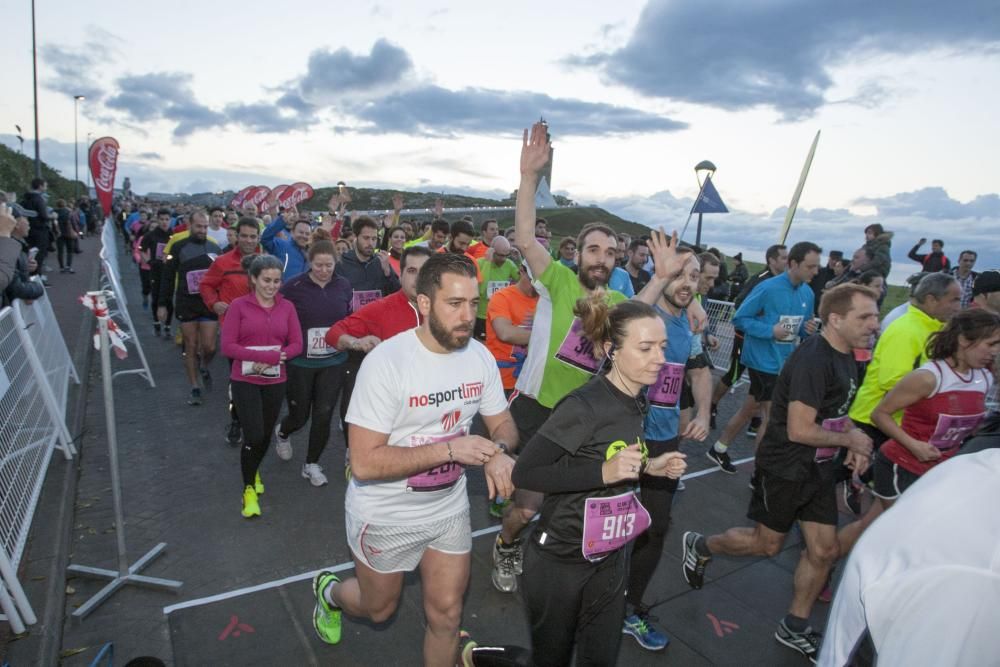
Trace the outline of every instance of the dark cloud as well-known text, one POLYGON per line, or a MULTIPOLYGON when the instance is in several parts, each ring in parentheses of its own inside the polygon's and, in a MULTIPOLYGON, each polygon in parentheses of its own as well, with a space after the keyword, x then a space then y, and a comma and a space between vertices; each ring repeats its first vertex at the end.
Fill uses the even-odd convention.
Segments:
POLYGON ((107 59, 108 49, 100 44, 87 44, 78 48, 70 48, 57 45, 46 45, 40 51, 42 64, 46 72, 42 79, 43 86, 51 90, 71 96, 84 95, 89 102, 98 102, 107 92, 92 76, 107 59))
POLYGON ((898 216, 918 216, 930 219, 946 220, 966 218, 1000 218, 1000 197, 996 194, 981 195, 966 203, 951 198, 942 187, 928 187, 916 191, 896 194, 888 197, 878 198, 859 198, 855 203, 875 206, 878 210, 879 215, 898 216))
POLYGON ((368 55, 356 55, 344 48, 333 51, 322 49, 313 51, 309 58, 306 74, 295 85, 295 89, 307 100, 329 99, 347 94, 355 94, 369 91, 400 82, 412 71, 413 64, 407 52, 384 39, 378 39, 368 55))
POLYGON ((250 104, 238 103, 225 106, 225 114, 229 121, 253 132, 262 133, 281 133, 299 129, 304 129, 312 123, 312 118, 298 114, 290 115, 283 114, 279 105, 268 103, 254 103, 250 104))
POLYGON ((124 113, 127 118, 134 121, 147 122, 164 119, 175 122, 173 134, 180 139, 200 130, 223 126, 228 122, 226 116, 198 102, 190 86, 192 76, 186 73, 172 72, 156 72, 139 75, 127 75, 116 80, 115 84, 118 92, 106 101, 107 107, 124 113))
MULTIPOLYGON (((959 0, 947 3, 913 3, 907 0, 821 2, 721 0, 713 3, 681 2, 651 0, 644 10, 626 46, 614 51, 566 59, 572 65, 598 68, 609 82, 623 85, 643 94, 734 110, 763 105, 778 109, 787 120, 807 117, 826 102, 825 95, 833 84, 830 67, 869 55, 921 53, 938 48, 962 52, 995 51, 1000 40, 1000 15, 995 0, 959 0)), ((872 102, 871 89, 858 100, 872 102)))
POLYGON ((379 134, 395 132, 448 137, 463 134, 486 134, 509 133, 523 127, 527 121, 540 115, 545 117, 559 135, 591 136, 674 131, 686 128, 686 124, 653 113, 601 103, 593 103, 569 99, 557 99, 541 93, 518 91, 512 92, 470 88, 456 91, 430 85, 390 95, 371 103, 362 103, 348 109, 354 116, 369 125, 362 130, 379 134))

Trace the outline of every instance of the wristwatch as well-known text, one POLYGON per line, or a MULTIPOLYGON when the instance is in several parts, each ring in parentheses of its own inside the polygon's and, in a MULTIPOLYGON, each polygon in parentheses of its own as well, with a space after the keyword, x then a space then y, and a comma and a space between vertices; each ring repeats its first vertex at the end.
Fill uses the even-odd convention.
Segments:
POLYGON ((505 454, 509 456, 511 455, 508 444, 504 442, 496 442, 495 444, 497 449, 501 451, 505 454))

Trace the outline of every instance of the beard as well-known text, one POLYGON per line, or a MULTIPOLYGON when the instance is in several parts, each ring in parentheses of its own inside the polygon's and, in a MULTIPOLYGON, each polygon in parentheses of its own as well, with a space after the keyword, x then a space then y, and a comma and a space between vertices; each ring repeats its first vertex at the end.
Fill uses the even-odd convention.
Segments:
POLYGON ((688 292, 686 298, 680 297, 681 290, 671 293, 666 290, 664 290, 662 294, 663 298, 674 307, 679 309, 683 309, 689 307, 694 299, 694 292, 688 292))
POLYGON ((610 277, 610 272, 605 265, 595 264, 585 267, 579 267, 579 280, 586 289, 591 291, 600 287, 607 287, 608 281, 610 277), (592 275, 592 272, 601 271, 596 275, 592 275))
POLYGON ((450 330, 446 328, 438 318, 432 309, 428 316, 428 324, 430 332, 436 341, 445 349, 449 351, 457 351, 465 348, 468 344, 473 332, 472 326, 460 326, 450 330))

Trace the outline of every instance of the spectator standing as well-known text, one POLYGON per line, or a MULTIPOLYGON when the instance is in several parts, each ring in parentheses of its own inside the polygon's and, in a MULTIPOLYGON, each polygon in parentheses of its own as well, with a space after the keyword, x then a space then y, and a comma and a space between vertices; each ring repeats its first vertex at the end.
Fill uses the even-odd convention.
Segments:
POLYGON ((61 273, 75 273, 72 264, 78 234, 77 229, 72 220, 73 216, 72 212, 67 206, 65 200, 59 199, 56 203, 57 224, 59 233, 56 243, 58 261, 61 273))
POLYGON ((935 239, 931 241, 931 253, 923 254, 917 254, 920 247, 926 242, 926 238, 921 238, 908 254, 909 258, 922 264, 922 271, 929 272, 948 271, 950 268, 950 261, 943 251, 943 240, 935 239))
POLYGON ((977 253, 972 250, 965 250, 960 253, 958 266, 951 269, 950 273, 956 278, 962 291, 961 305, 962 309, 968 308, 973 298, 973 290, 976 278, 979 274, 972 270, 977 260, 977 253))
POLYGON ((35 273, 40 275, 43 283, 47 283, 47 278, 44 274, 44 263, 51 242, 46 201, 47 193, 47 182, 40 178, 34 178, 31 183, 31 189, 22 196, 21 208, 36 214, 29 217, 29 230, 27 238, 28 245, 38 249, 35 259, 37 266, 35 273))
POLYGON ((876 270, 886 279, 891 269, 891 243, 893 236, 893 232, 886 232, 880 223, 875 223, 865 227, 865 248, 867 248, 872 259, 870 263, 862 267, 862 271, 876 270))
MULTIPOLYGON (((12 217, 16 221, 10 232, 10 239, 18 249, 6 283, 0 277, 0 285, 4 285, 0 301, 0 308, 10 305, 15 299, 34 300, 44 295, 44 287, 40 284, 30 280, 30 263, 34 261, 30 257, 28 251, 28 245, 25 240, 29 233, 30 225, 29 220, 34 211, 30 211, 14 204, 8 217, 12 217)), ((4 251, 3 244, 0 244, 0 263, 5 259, 2 255, 4 251)), ((0 219, 0 237, 6 227, 0 219)), ((5 211, 0 208, 0 217, 4 216, 5 211)), ((0 264, 0 273, 4 273, 4 267, 0 264)), ((6 237, 0 239, 0 241, 7 241, 6 237)))

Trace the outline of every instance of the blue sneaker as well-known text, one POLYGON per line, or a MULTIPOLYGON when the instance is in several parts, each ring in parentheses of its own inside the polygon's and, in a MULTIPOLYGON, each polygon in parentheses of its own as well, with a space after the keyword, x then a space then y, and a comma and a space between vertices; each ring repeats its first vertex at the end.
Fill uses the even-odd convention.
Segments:
POLYGON ((651 622, 653 618, 645 611, 639 610, 634 614, 625 617, 622 633, 633 637, 639 644, 643 648, 650 651, 661 651, 669 644, 669 638, 653 626, 651 622))

